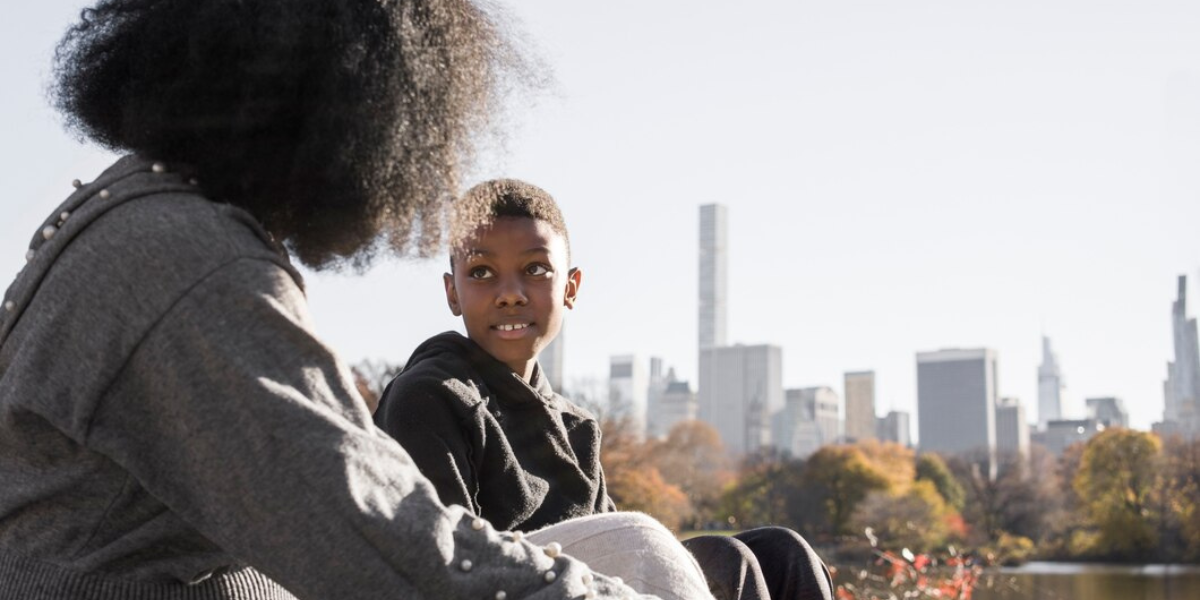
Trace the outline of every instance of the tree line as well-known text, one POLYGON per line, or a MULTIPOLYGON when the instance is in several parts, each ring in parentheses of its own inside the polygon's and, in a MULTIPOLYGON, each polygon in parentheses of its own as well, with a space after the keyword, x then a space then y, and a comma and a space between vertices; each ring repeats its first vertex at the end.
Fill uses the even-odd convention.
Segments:
MULTIPOLYGON (((604 428, 601 455, 610 494, 621 509, 648 512, 676 531, 724 529, 737 530, 770 524, 787 526, 803 533, 810 540, 845 557, 869 556, 878 549, 940 554, 948 548, 975 552, 989 562, 1018 562, 1031 559, 1118 561, 1137 563, 1200 562, 1200 441, 1110 427, 1087 442, 1075 444, 1058 457, 1035 445, 1028 455, 972 453, 952 456, 916 452, 897 444, 874 441, 826 446, 804 460, 765 451, 731 462, 715 429, 696 420, 679 423, 661 440, 639 440, 621 414, 597 410, 604 428)), ((353 367, 358 388, 372 409, 387 382, 401 369, 399 365, 366 360, 353 367)))
POLYGON ((1200 442, 1119 428, 1110 428, 1086 442, 1069 447, 1059 458, 1036 446, 1028 455, 979 453, 950 456, 917 452, 896 444, 873 441, 825 446, 804 460, 767 452, 751 455, 735 463, 728 458, 714 428, 696 421, 680 423, 663 440, 638 440, 621 420, 604 420, 603 461, 610 493, 620 508, 647 512, 678 531, 701 529, 742 529, 769 524, 789 526, 840 557, 868 556, 875 547, 937 553, 949 548, 967 549, 991 561, 1012 563, 1031 559, 1151 562, 1200 562, 1200 442))

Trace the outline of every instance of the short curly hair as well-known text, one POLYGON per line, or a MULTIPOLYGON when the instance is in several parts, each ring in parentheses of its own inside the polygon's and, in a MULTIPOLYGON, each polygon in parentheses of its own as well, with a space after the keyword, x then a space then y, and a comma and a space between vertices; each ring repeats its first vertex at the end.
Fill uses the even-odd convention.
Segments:
POLYGON ((316 268, 339 263, 365 267, 381 247, 403 254, 427 255, 441 243, 444 203, 456 194, 461 171, 469 164, 477 136, 486 131, 504 91, 502 83, 533 84, 533 64, 505 40, 493 15, 467 0, 99 0, 67 33, 56 51, 53 99, 72 129, 110 149, 140 153, 161 161, 183 163, 194 169, 207 196, 246 208, 303 262, 316 268))
MULTIPOLYGON (((486 227, 499 218, 509 217, 528 218, 543 222, 563 238, 569 262, 570 258, 570 242, 565 220, 556 202, 548 192, 534 185, 515 179, 495 179, 478 184, 471 188, 453 205, 451 223, 451 252, 459 250, 472 233, 481 227, 486 227)), ((450 263, 453 269, 453 256, 450 263)))

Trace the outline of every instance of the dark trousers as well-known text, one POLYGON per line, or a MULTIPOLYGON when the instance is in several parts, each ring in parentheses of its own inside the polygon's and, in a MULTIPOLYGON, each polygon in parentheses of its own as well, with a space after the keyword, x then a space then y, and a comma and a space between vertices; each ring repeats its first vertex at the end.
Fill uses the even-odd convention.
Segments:
POLYGON ((824 564, 803 538, 792 530, 780 527, 764 527, 743 532, 734 536, 703 536, 692 538, 683 542, 699 563, 707 579, 710 590, 717 600, 833 600, 833 585, 830 575, 824 564))

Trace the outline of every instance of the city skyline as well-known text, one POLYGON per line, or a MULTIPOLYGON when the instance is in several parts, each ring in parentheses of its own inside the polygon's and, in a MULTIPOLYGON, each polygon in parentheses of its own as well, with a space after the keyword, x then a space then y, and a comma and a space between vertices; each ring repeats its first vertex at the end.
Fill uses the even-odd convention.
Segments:
MULTIPOLYGON (((1195 287, 1200 265, 1200 168, 1200 6, 1158 1, 969 6, 942 0, 904 6, 881 2, 818 6, 752 0, 732 10, 715 3, 619 3, 599 8, 533 0, 505 4, 558 80, 549 94, 516 110, 506 144, 486 153, 470 181, 502 175, 526 179, 547 189, 561 202, 571 233, 573 257, 585 273, 580 302, 570 315, 564 358, 564 381, 605 376, 611 354, 658 355, 696 385, 696 206, 718 203, 729 207, 728 342, 781 346, 785 389, 827 385, 840 392, 845 371, 875 371, 877 415, 896 408, 916 415, 915 351, 986 346, 998 351, 1001 395, 1019 397, 1035 420, 1042 334, 1051 337, 1068 385, 1064 417, 1083 417, 1085 397, 1120 397, 1140 430, 1162 418, 1164 365, 1173 358, 1170 305, 1180 273, 1195 287)), ((37 224, 70 190, 70 179, 95 177, 112 156, 72 140, 44 96, 53 45, 86 2, 32 4, 0 36, 6 92, 0 101, 7 134, 0 147, 10 171, 0 203, 0 273, 16 274, 37 224)), ((459 325, 444 306, 441 258, 425 263, 383 261, 364 277, 307 273, 316 331, 348 362, 369 358, 403 363, 420 340, 459 325)))

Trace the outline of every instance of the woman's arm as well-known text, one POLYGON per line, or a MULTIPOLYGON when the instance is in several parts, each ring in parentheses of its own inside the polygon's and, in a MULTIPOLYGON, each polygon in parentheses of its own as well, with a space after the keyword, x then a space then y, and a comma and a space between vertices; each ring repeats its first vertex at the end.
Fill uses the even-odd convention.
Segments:
MULTIPOLYGON (((344 367, 312 334, 303 295, 286 271, 267 261, 244 259, 215 271, 180 298, 141 342, 88 421, 85 445, 110 457, 173 512, 227 552, 264 572, 302 599, 353 598, 493 598, 502 590, 508 598, 565 598, 583 595, 590 575, 586 565, 564 556, 551 557, 537 547, 498 532, 458 507, 445 508, 407 453, 373 424, 344 367)), ((629 589, 597 576, 599 597, 618 597, 629 589)))

